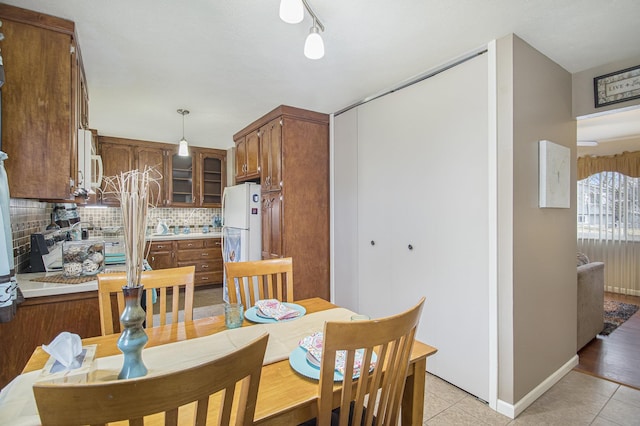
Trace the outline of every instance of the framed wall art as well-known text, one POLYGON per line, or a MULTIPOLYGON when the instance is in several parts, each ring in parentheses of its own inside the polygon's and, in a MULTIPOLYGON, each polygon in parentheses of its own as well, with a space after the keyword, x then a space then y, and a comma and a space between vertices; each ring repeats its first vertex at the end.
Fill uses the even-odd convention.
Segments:
POLYGON ((539 143, 539 208, 570 208, 570 148, 552 142, 547 140, 541 140, 539 143))
POLYGON ((594 99, 596 108, 630 100, 640 98, 640 65, 594 78, 594 99))

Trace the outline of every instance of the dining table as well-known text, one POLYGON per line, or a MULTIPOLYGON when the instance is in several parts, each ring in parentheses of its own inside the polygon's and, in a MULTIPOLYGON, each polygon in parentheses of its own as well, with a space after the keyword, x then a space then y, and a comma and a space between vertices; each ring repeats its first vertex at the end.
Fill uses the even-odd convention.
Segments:
MULTIPOLYGON (((213 316, 189 321, 175 323, 146 329, 148 341, 143 352, 143 359, 151 374, 163 373, 169 370, 182 368, 230 353, 262 334, 269 333, 269 341, 263 365, 257 399, 254 423, 258 425, 295 425, 315 417, 319 387, 318 381, 294 370, 289 361, 289 355, 297 346, 301 338, 314 332, 323 330, 324 321, 339 320, 347 321, 356 313, 320 298, 310 298, 294 302, 304 309, 304 315, 297 319, 270 324, 255 323, 245 318, 242 327, 234 329, 226 329, 224 315, 213 316)), ((49 354, 39 346, 33 353, 20 375, 0 393, 0 416, 7 413, 7 406, 21 417, 15 424, 38 424, 37 411, 31 390, 31 386, 49 359, 49 354)), ((401 421, 403 425, 422 425, 423 418, 426 364, 427 358, 437 352, 436 348, 416 340, 413 346, 403 395, 401 421)), ((95 362, 98 366, 90 379, 97 381, 114 380, 122 363, 122 355, 117 347, 119 333, 82 339, 83 346, 95 345, 95 362)), ((216 418, 217 404, 209 404, 209 418, 216 418)), ((161 417, 147 419, 147 424, 162 424, 161 417)), ((336 382, 333 390, 340 393, 340 382, 336 382)))

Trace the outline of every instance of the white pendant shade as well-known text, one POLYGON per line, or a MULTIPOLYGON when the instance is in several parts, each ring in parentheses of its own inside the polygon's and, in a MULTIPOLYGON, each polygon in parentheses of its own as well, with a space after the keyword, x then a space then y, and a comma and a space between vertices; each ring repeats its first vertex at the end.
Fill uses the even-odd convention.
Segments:
POLYGON ((279 13, 280 18, 286 23, 295 24, 299 23, 303 20, 304 16, 304 8, 302 0, 281 0, 280 4, 279 13))
POLYGON ((310 59, 321 59, 324 55, 324 44, 322 38, 318 32, 318 28, 314 26, 311 30, 305 41, 304 52, 305 56, 310 59))
POLYGON ((188 145, 187 141, 185 139, 181 139, 179 143, 178 155, 181 156, 189 156, 188 145))

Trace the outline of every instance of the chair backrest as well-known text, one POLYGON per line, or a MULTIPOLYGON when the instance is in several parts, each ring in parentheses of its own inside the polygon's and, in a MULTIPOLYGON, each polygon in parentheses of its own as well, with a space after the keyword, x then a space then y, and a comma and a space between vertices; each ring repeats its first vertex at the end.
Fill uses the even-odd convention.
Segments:
POLYGON ((166 426, 189 423, 199 425, 212 424, 229 425, 233 419, 235 425, 253 425, 257 394, 268 337, 266 333, 247 345, 223 357, 186 369, 141 378, 79 384, 64 384, 36 383, 33 387, 36 402, 42 425, 94 425, 126 420, 132 425, 142 425, 144 416, 164 412, 166 426), (208 397, 220 392, 220 405, 218 418, 207 419, 208 405, 218 400, 208 397), (240 382, 237 405, 233 405, 234 395, 240 382), (183 406, 196 401, 193 411, 183 406))
MULTIPOLYGON (((179 290, 184 287, 184 320, 189 321, 193 319, 193 310, 195 266, 182 267, 147 271, 142 272, 141 283, 145 289, 157 289, 157 303, 159 307, 159 325, 167 325, 167 307, 168 301, 167 288, 171 288, 171 323, 178 322, 179 302, 179 290)), ((112 306, 112 294, 117 294, 117 310, 118 316, 124 309, 125 304, 122 289, 126 284, 126 272, 108 273, 98 274, 98 293, 102 336, 114 333, 114 314, 112 306)), ((148 328, 153 325, 153 292, 146 291, 146 323, 148 328)))
POLYGON ((345 322, 325 322, 323 337, 323 349, 320 374, 317 424, 322 426, 331 424, 332 410, 336 408, 334 402, 340 399, 339 413, 332 413, 339 416, 339 425, 386 425, 399 424, 399 415, 408 368, 416 331, 425 298, 423 297, 416 306, 400 314, 379 319, 345 322), (342 389, 335 392, 340 394, 334 396, 334 380, 336 351, 345 351, 345 369, 342 389), (377 359, 375 365, 368 375, 364 366, 360 378, 353 379, 355 352, 362 349, 362 366, 371 365, 372 354, 376 353, 377 359))
POLYGON ((225 262, 226 281, 230 303, 242 303, 247 308, 254 306, 257 300, 268 299, 277 299, 282 302, 294 302, 293 287, 293 274, 292 257, 256 261, 238 262, 225 262))

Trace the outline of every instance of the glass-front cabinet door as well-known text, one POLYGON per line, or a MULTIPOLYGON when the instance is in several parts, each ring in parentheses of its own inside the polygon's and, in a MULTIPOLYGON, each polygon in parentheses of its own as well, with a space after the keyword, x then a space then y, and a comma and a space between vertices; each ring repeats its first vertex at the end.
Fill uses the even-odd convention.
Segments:
POLYGON ((194 179, 193 156, 179 156, 176 152, 169 155, 171 163, 169 169, 170 173, 169 180, 169 192, 170 196, 169 201, 172 206, 195 206, 193 177, 194 179))
POLYGON ((200 178, 200 186, 199 190, 200 200, 200 205, 204 207, 221 207, 222 203, 222 195, 225 184, 226 167, 225 166, 225 156, 207 152, 202 152, 199 154, 200 178))

